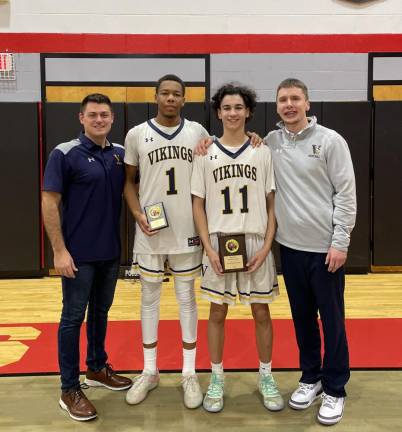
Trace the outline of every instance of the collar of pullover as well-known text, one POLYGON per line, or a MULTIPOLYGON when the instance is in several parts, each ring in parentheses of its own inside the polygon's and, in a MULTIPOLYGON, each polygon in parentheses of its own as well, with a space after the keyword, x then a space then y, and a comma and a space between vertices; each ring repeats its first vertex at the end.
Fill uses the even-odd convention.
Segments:
POLYGON ((315 116, 307 117, 308 121, 308 122, 307 126, 298 132, 296 133, 291 132, 287 130, 283 121, 278 122, 277 125, 283 132, 287 137, 289 139, 293 141, 300 139, 302 139, 314 128, 317 123, 317 120, 315 116))

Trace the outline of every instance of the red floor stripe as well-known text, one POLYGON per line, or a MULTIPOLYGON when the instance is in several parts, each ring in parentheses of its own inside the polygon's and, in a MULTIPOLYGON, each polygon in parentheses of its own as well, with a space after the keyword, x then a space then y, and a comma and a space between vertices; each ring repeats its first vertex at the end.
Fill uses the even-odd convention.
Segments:
MULTIPOLYGON (((352 368, 402 368, 402 346, 399 341, 402 333, 402 319, 349 319, 347 323, 351 363, 352 368)), ((57 355, 57 324, 50 324, 20 324, 11 326, 18 327, 31 326, 41 331, 41 335, 35 340, 24 340, 20 342, 30 347, 19 361, 0 367, 0 374, 58 372, 57 355)), ((118 370, 138 370, 142 368, 142 352, 140 338, 140 323, 136 321, 110 322, 107 344, 111 364, 118 370)), ((258 364, 255 346, 253 320, 228 320, 226 324, 226 343, 224 355, 224 364, 226 369, 241 369, 256 368, 258 364)), ((274 343, 273 364, 275 368, 298 368, 298 356, 291 319, 276 319, 274 323, 275 338, 274 343)), ((166 321, 160 322, 159 362, 159 369, 164 370, 175 370, 181 368, 180 330, 178 320, 166 321)), ((209 363, 206 338, 206 320, 199 322, 199 342, 197 354, 197 369, 209 369, 209 363)), ((85 338, 83 333, 81 341, 81 352, 85 354, 85 338)), ((0 344, 7 343, 7 335, 0 338, 0 344)), ((85 364, 83 360, 80 367, 85 371, 85 364)), ((10 325, 1 325, 0 327, 10 327, 10 325)))

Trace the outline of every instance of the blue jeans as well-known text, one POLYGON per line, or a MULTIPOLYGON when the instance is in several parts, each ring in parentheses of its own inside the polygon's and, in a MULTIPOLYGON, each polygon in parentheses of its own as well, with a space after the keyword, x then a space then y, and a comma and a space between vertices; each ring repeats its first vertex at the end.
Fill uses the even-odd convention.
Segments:
POLYGON ((108 312, 112 304, 119 270, 120 260, 115 258, 114 260, 83 263, 77 266, 78 271, 75 278, 62 277, 63 305, 58 333, 58 348, 59 364, 61 375, 62 390, 67 390, 79 387, 79 370, 80 354, 79 350, 80 330, 85 317, 85 313, 88 306, 87 321, 87 354, 86 363, 89 369, 98 371, 106 365, 107 355, 105 351, 105 340, 107 325, 108 312))
POLYGON ((301 382, 312 384, 321 380, 325 392, 331 396, 340 397, 346 396, 345 386, 350 376, 348 347, 345 326, 344 296, 345 280, 344 268, 342 267, 334 273, 328 272, 325 262, 326 254, 294 250, 281 245, 280 249, 281 255, 282 270, 291 308, 300 357, 300 365, 302 372, 301 382), (321 360, 321 339, 318 321, 318 311, 322 323, 324 342, 324 356, 321 360))

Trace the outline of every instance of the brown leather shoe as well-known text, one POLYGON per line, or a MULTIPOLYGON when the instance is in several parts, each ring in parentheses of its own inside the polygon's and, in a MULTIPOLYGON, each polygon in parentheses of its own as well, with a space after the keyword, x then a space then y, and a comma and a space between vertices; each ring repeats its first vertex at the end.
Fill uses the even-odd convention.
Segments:
POLYGON ((78 421, 87 421, 93 419, 97 417, 97 413, 95 408, 92 404, 87 398, 80 388, 67 391, 63 391, 60 398, 59 403, 60 407, 68 412, 71 418, 78 421))
POLYGON ((92 387, 97 387, 102 386, 107 388, 111 390, 124 390, 130 388, 132 385, 132 380, 128 378, 116 374, 109 363, 104 368, 97 372, 95 372, 89 369, 87 370, 86 375, 85 384, 92 387))

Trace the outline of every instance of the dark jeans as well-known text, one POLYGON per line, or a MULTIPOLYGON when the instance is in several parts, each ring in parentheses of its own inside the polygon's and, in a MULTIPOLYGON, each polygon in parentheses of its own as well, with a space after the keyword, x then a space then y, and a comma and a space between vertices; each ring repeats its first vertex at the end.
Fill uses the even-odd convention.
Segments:
POLYGON ((117 260, 90 262, 79 264, 75 279, 62 277, 63 305, 58 334, 58 346, 59 364, 61 375, 62 391, 79 387, 79 368, 80 354, 79 350, 80 330, 85 317, 85 313, 88 306, 87 321, 87 353, 86 364, 91 370, 98 371, 106 365, 107 355, 105 351, 105 340, 107 325, 108 312, 112 304, 117 280, 120 262, 118 258, 117 260))
POLYGON ((325 262, 326 253, 314 253, 294 250, 281 245, 280 249, 281 255, 282 270, 291 308, 300 356, 300 365, 302 372, 301 382, 308 383, 314 383, 321 380, 325 392, 331 396, 340 397, 346 396, 344 387, 350 376, 348 348, 345 327, 344 299, 345 276, 343 267, 332 273, 328 272, 325 262), (318 311, 322 324, 324 339, 324 353, 323 362, 321 358, 321 339, 318 321, 318 311))

